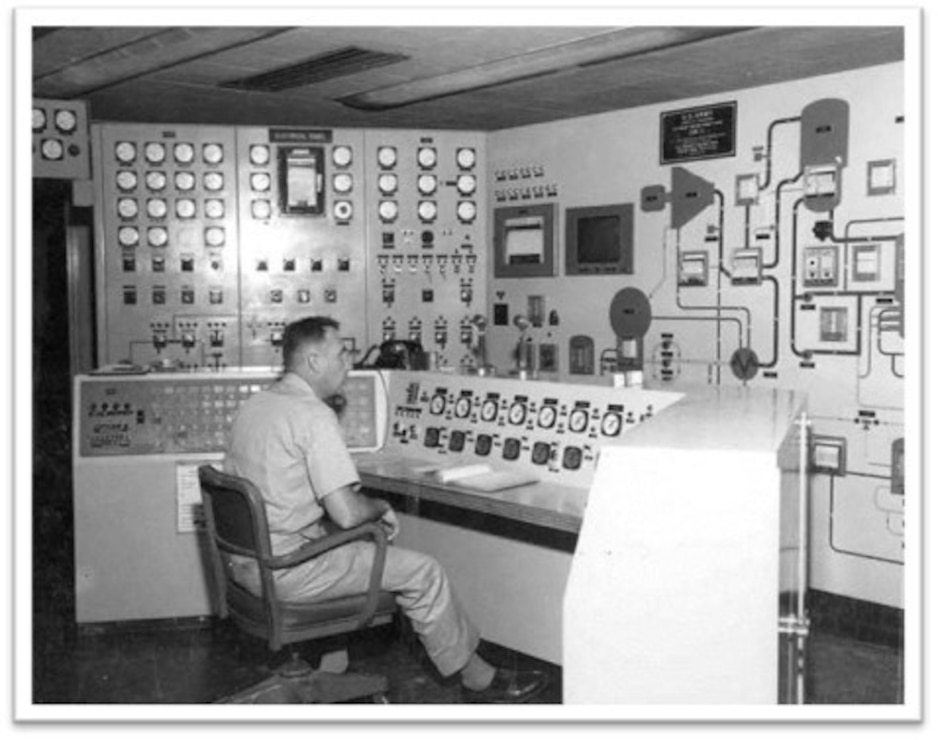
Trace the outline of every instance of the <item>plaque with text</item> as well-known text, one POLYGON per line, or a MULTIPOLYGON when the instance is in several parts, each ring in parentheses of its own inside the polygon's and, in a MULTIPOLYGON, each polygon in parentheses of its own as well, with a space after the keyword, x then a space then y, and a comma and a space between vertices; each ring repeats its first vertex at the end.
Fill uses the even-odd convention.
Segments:
POLYGON ((665 164, 731 156, 735 156, 736 122, 736 101, 667 112, 662 112, 660 132, 661 140, 660 163, 665 164))

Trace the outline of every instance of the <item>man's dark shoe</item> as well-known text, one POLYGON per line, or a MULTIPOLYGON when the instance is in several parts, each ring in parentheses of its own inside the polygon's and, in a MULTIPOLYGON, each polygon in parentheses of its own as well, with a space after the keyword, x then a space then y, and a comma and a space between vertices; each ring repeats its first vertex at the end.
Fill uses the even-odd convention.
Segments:
POLYGON ((538 670, 516 671, 498 668, 491 683, 486 689, 475 691, 463 687, 462 692, 464 703, 522 703, 529 702, 541 693, 548 684, 547 676, 545 672, 538 670))

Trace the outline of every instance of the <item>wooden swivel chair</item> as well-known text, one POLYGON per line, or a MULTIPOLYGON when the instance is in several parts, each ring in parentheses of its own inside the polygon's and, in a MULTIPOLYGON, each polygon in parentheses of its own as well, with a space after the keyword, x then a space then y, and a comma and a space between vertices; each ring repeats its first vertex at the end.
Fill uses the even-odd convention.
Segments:
MULTIPOLYGON (((323 537, 285 555, 273 556, 264 504, 259 491, 249 480, 221 472, 210 465, 203 465, 198 470, 209 538, 213 590, 219 617, 230 617, 242 631, 267 641, 270 651, 278 652, 283 646, 350 632, 390 622, 396 610, 394 594, 380 589, 387 545, 386 535, 381 525, 370 523, 323 537), (273 575, 276 570, 295 566, 341 545, 360 539, 372 539, 377 548, 367 593, 311 603, 288 602, 276 598, 273 575), (255 596, 233 580, 224 564, 224 552, 254 558, 258 563, 262 592, 260 596, 255 596)), ((329 673, 311 668, 294 650, 287 664, 272 677, 251 688, 220 700, 220 703, 334 703, 369 697, 380 703, 386 703, 387 679, 383 676, 329 673)))

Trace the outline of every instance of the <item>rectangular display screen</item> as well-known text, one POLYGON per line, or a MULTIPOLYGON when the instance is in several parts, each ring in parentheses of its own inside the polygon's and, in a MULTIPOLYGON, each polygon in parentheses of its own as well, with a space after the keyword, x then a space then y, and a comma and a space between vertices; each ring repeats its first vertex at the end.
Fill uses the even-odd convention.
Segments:
POLYGON ((617 263, 619 258, 620 243, 620 217, 611 215, 580 218, 577 224, 577 260, 582 264, 594 264, 617 263))
POLYGON ((566 209, 566 275, 632 274, 633 266, 633 204, 613 204, 566 209))
POLYGON ((505 256, 507 264, 541 264, 544 259, 545 244, 543 222, 539 219, 522 219, 520 223, 508 222, 505 229, 505 256))
POLYGON ((322 149, 313 147, 281 147, 280 152, 280 165, 281 207, 284 213, 305 214, 321 214, 323 210, 323 186, 322 149))

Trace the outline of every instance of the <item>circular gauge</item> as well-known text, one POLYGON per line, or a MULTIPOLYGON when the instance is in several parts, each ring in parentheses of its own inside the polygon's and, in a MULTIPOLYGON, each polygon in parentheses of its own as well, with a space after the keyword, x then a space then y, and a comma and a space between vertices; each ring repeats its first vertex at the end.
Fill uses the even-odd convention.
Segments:
POLYGON ((589 418, 588 411, 583 408, 575 408, 570 415, 568 425, 570 431, 577 433, 584 431, 587 427, 589 418))
POLYGON ((40 131, 45 128, 47 120, 46 112, 40 108, 32 108, 32 128, 33 132, 40 131))
POLYGON ((130 142, 122 141, 115 144, 115 155, 118 161, 126 163, 134 162, 136 155, 136 146, 130 142))
POLYGON ((351 219, 353 211, 351 201, 341 200, 340 201, 336 201, 333 207, 333 215, 336 220, 341 221, 347 221, 351 219))
POLYGON ((251 211, 253 219, 268 219, 271 215, 271 205, 269 200, 263 199, 256 200, 253 200, 251 204, 251 211))
POLYGON ((622 426, 622 418, 619 413, 610 411, 604 414, 601 421, 601 431, 604 436, 616 436, 620 433, 622 426))
POLYGON ((379 202, 378 212, 381 220, 387 222, 392 222, 397 218, 399 210, 397 202, 392 200, 383 200, 379 202))
POLYGON ((194 218, 196 211, 196 202, 192 199, 186 198, 176 199, 175 208, 175 213, 178 218, 185 219, 194 218))
POLYGON ((352 161, 352 151, 351 147, 344 145, 334 146, 332 153, 332 160, 334 165, 341 168, 348 167, 352 161))
POLYGON ((420 167, 425 168, 431 168, 435 166, 437 162, 437 152, 435 148, 431 147, 419 147, 417 154, 417 160, 420 167))
POLYGON ((166 201, 161 198, 151 198, 153 199, 148 199, 146 208, 148 215, 152 218, 164 218, 168 210, 166 201))
POLYGON ((42 141, 41 148, 41 152, 44 159, 51 160, 59 160, 63 158, 64 152, 64 148, 62 142, 57 139, 46 139, 42 141))
POLYGON ((215 143, 208 143, 203 146, 202 153, 203 161, 210 164, 217 164, 222 162, 224 156, 222 145, 215 143))
POLYGON ((137 184, 137 176, 135 172, 128 170, 119 170, 116 175, 116 181, 118 188, 124 191, 133 190, 137 184))
POLYGON ((133 219, 138 215, 139 209, 136 199, 130 198, 120 198, 117 202, 117 210, 120 217, 124 219, 133 219))
POLYGON ((162 227, 150 227, 147 232, 147 241, 150 246, 157 247, 161 247, 166 245, 168 241, 168 233, 166 228, 162 227))
POLYGON ((556 406, 542 406, 538 413, 537 422, 539 427, 544 428, 552 428, 556 421, 558 413, 556 406))
POLYGON ((184 142, 174 144, 173 152, 175 161, 182 164, 188 164, 193 161, 195 154, 194 148, 191 143, 184 142))
POLYGON ((458 191, 464 195, 470 195, 476 190, 476 178, 474 175, 466 174, 462 174, 457 178, 456 185, 458 191))
POLYGON ((253 173, 250 177, 250 185, 252 190, 262 192, 269 191, 271 184, 271 178, 269 174, 265 173, 253 173))
POLYGON ((457 418, 467 418, 471 410, 471 398, 468 396, 460 396, 456 401, 454 408, 454 413, 457 418))
POLYGON ((145 182, 148 189, 156 191, 163 190, 166 186, 167 182, 167 178, 164 172, 160 171, 148 171, 145 176, 145 182))
POLYGON ((436 394, 431 397, 429 409, 432 414, 439 415, 443 413, 446 403, 446 397, 441 394, 436 394))
POLYGON ((223 228, 219 227, 208 227, 204 233, 204 239, 207 246, 216 247, 222 246, 225 242, 225 232, 223 228))
POLYGON ((426 221, 431 221, 435 219, 437 214, 437 206, 435 201, 420 201, 418 208, 418 214, 421 220, 426 221))
POLYGON ((160 163, 164 161, 166 156, 166 148, 162 143, 156 142, 150 142, 146 144, 144 151, 144 155, 147 161, 153 163, 160 163))
POLYGON ((351 191, 353 186, 353 179, 351 174, 347 173, 339 173, 333 176, 333 188, 336 192, 343 193, 347 193, 351 191))
POLYGON ((490 422, 495 420, 498 412, 498 401, 492 398, 488 398, 482 404, 480 412, 480 416, 483 421, 490 422))
POLYGON ((119 229, 118 234, 118 241, 123 246, 135 246, 139 241, 139 233, 136 227, 124 226, 119 229))
POLYGON ((176 188, 181 191, 188 191, 194 189, 196 181, 195 175, 191 172, 185 171, 177 172, 174 179, 176 188))
POLYGON ((437 187, 437 177, 431 174, 424 174, 419 177, 417 183, 418 190, 424 195, 428 195, 434 193, 437 187))
POLYGON ((378 164, 383 168, 390 168, 395 166, 397 161, 397 149, 392 146, 381 146, 377 152, 378 164))
POLYGON ((225 204, 223 200, 219 199, 207 199, 204 204, 204 208, 205 216, 209 218, 216 219, 223 218, 225 214, 225 204))
POLYGON ((64 133, 72 133, 77 127, 77 117, 74 111, 63 109, 55 112, 54 119, 55 128, 64 133))
POLYGON ((476 152, 474 148, 463 147, 456 150, 456 157, 457 165, 463 169, 470 169, 476 164, 476 152))
POLYGON ((392 194, 397 190, 398 184, 398 180, 397 175, 390 173, 381 174, 378 180, 378 187, 381 192, 385 194, 392 194))
POLYGON ((263 165, 268 163, 270 159, 270 151, 268 145, 258 144, 250 146, 249 153, 249 158, 251 163, 257 165, 263 165))
POLYGON ((457 215, 460 221, 465 222, 470 222, 474 220, 477 214, 477 207, 473 201, 460 201, 457 207, 457 215))
POLYGON ((222 174, 218 172, 208 172, 204 175, 203 182, 205 189, 212 191, 218 191, 224 188, 224 179, 222 174))
POLYGON ((509 407, 508 416, 508 420, 511 424, 520 425, 524 423, 527 413, 527 409, 525 403, 520 401, 516 401, 509 407))

